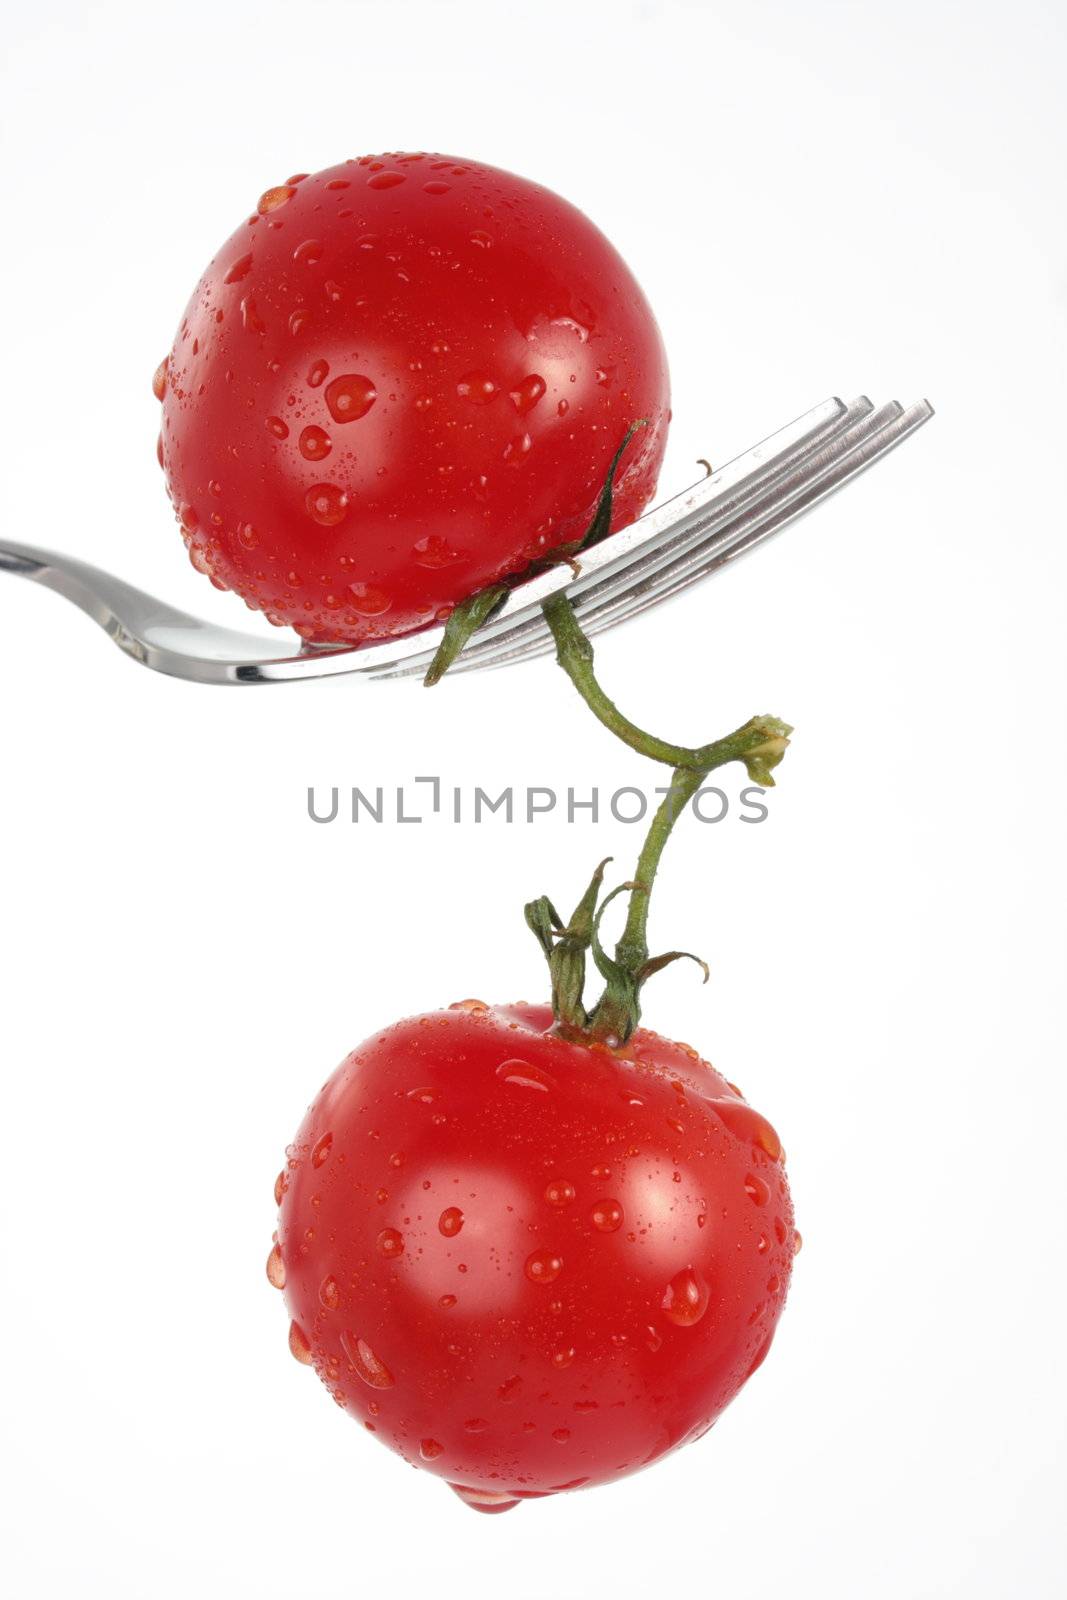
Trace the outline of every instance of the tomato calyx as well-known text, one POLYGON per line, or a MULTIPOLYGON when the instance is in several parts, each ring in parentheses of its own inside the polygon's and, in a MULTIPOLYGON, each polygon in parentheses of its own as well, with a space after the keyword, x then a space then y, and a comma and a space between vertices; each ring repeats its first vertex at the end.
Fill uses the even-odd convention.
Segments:
POLYGON ((605 858, 596 869, 589 885, 569 921, 565 924, 549 898, 542 896, 528 903, 524 908, 526 923, 537 939, 547 960, 551 977, 553 1015, 558 1031, 568 1038, 588 1037, 592 1020, 583 1003, 587 955, 596 937, 599 898, 605 869, 611 858, 605 858))
POLYGON ((615 478, 620 461, 634 435, 647 424, 647 419, 639 419, 630 426, 611 461, 590 525, 581 539, 556 546, 550 556, 532 563, 514 576, 476 592, 454 608, 445 625, 444 635, 424 678, 424 686, 432 687, 441 680, 474 634, 494 616, 515 586, 544 571, 570 562, 577 576, 579 553, 601 542, 610 534, 615 478))
POLYGON ((608 956, 599 939, 599 926, 607 905, 621 893, 647 893, 637 882, 624 882, 601 899, 604 873, 609 857, 597 867, 588 887, 569 921, 565 925, 547 895, 526 904, 524 917, 546 955, 551 977, 552 1007, 557 1031, 566 1039, 602 1042, 613 1048, 625 1043, 638 1026, 640 1015, 639 994, 646 980, 678 959, 691 959, 703 970, 705 983, 710 975, 706 962, 689 952, 674 950, 653 958, 625 950, 621 959, 608 956), (607 984, 603 995, 590 1012, 583 1004, 588 953, 607 984))

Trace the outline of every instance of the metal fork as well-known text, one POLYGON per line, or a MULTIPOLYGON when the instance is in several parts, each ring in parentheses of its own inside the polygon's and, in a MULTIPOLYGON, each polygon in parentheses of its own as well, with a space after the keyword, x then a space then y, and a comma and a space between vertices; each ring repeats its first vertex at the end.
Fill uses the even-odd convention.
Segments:
MULTIPOLYGON (((566 589, 587 633, 599 633, 682 590, 751 549, 857 475, 928 420, 934 412, 926 400, 904 408, 895 401, 879 407, 863 396, 849 404, 829 399, 582 555, 577 574, 565 563, 518 584, 450 670, 454 673, 521 662, 549 652, 555 647, 539 608, 547 596, 566 589)), ((366 648, 305 646, 286 654, 277 654, 277 641, 225 629, 169 606, 111 574, 71 557, 16 543, 0 542, 0 568, 52 588, 87 613, 127 655, 153 670, 199 683, 248 684, 351 674, 377 679, 423 675, 444 632, 440 626, 366 648)))

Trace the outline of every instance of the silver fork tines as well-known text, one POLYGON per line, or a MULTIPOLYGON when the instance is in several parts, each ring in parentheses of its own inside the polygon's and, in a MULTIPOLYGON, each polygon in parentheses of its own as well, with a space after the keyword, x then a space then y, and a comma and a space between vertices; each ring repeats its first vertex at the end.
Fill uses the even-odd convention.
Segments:
MULTIPOLYGON (((564 564, 517 584, 494 617, 469 644, 451 672, 476 670, 532 659, 554 649, 540 606, 552 594, 566 588, 587 633, 599 633, 670 597, 753 548, 865 469, 929 419, 934 412, 926 400, 905 409, 894 401, 876 409, 864 395, 847 406, 837 398, 825 402, 581 556, 579 574, 564 564)), ((440 627, 365 648, 302 648, 295 653, 276 654, 276 641, 222 628, 189 615, 78 559, 19 544, 0 543, 0 568, 50 587, 89 614, 127 654, 154 670, 205 683, 258 683, 355 673, 372 679, 423 675, 443 635, 440 627)))
MULTIPOLYGON (((923 404, 906 410, 895 401, 874 411, 866 397, 854 402, 836 428, 801 460, 774 474, 771 483, 758 486, 741 507, 710 518, 695 536, 679 541, 665 560, 656 560, 652 570, 629 571, 574 598, 575 606, 587 634, 596 634, 677 593, 751 549, 861 471, 928 418, 930 411, 923 404)), ((499 665, 548 653, 555 647, 546 629, 533 625, 521 639, 475 642, 452 670, 467 670, 484 665, 499 665)))

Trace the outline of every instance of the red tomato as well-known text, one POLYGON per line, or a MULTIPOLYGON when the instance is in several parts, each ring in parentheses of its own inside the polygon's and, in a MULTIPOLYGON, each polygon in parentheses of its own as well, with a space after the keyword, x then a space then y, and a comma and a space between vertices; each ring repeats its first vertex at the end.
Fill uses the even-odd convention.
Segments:
POLYGON ((339 1405, 406 1460, 442 1477, 481 1510, 503 1510, 520 1500, 610 1481, 703 1434, 765 1358, 783 1304, 797 1240, 779 1140, 772 1127, 696 1052, 641 1028, 620 1051, 568 1042, 553 1032, 547 1006, 467 1003, 399 1022, 354 1051, 327 1082, 305 1118, 276 1186, 281 1220, 267 1274, 288 1299, 291 1352, 314 1368, 339 1405))
POLYGON ((667 436, 669 395, 665 352, 647 300, 612 245, 578 210, 544 188, 486 165, 426 153, 359 158, 271 189, 207 267, 153 386, 164 403, 160 455, 191 560, 216 583, 312 641, 363 642, 404 633, 446 616, 456 602, 586 532, 613 453, 633 421, 649 419, 628 450, 615 490, 613 529, 633 521, 653 494, 667 436))

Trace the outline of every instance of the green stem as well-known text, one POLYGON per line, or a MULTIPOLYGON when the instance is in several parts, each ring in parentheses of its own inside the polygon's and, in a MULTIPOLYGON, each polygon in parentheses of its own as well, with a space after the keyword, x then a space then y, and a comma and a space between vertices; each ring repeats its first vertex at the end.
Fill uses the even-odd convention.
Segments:
POLYGON ((636 1027, 640 1016, 639 990, 650 968, 656 971, 669 957, 650 964, 647 931, 651 894, 664 848, 677 821, 710 772, 734 760, 742 761, 754 783, 773 786, 772 770, 783 756, 791 729, 775 717, 757 717, 722 738, 694 748, 675 745, 641 729, 623 714, 599 684, 595 673, 593 647, 581 628, 567 596, 555 595, 544 603, 543 611, 556 643, 558 661, 598 720, 633 750, 674 767, 671 785, 652 820, 639 857, 625 925, 612 959, 604 955, 593 935, 594 956, 608 983, 603 995, 588 1017, 585 1035, 611 1043, 625 1042, 636 1027))
POLYGON ((754 746, 775 737, 785 740, 790 731, 783 723, 780 730, 771 730, 769 725, 774 719, 754 719, 732 734, 698 747, 676 745, 642 729, 626 717, 603 689, 595 674, 593 645, 579 624, 570 599, 564 594, 556 594, 543 603, 542 610, 557 646, 557 660, 598 720, 626 745, 649 758, 677 768, 704 774, 732 760, 745 758, 754 746), (753 724, 758 721, 767 725, 761 740, 752 738, 753 724))
POLYGON ((615 958, 619 963, 636 970, 648 959, 647 926, 651 893, 664 848, 679 817, 700 786, 708 769, 701 771, 679 768, 673 775, 671 787, 654 815, 638 859, 635 880, 638 887, 631 895, 625 927, 616 947, 615 958))
POLYGON ((625 717, 599 684, 593 668, 594 653, 592 644, 581 628, 568 597, 560 593, 543 602, 542 610, 557 646, 557 660, 598 720, 623 742, 640 753, 673 766, 692 765, 697 752, 674 745, 642 730, 625 717))

